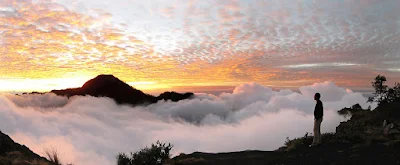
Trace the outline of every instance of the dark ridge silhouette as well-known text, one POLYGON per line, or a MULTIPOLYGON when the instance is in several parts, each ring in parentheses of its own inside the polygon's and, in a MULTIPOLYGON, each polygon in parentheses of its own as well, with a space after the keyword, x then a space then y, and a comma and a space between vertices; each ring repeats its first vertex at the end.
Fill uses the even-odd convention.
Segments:
MULTIPOLYGON (((380 105, 372 111, 368 110, 353 110, 351 114, 352 115, 350 120, 341 123, 336 129, 336 134, 356 134, 360 136, 366 137, 378 132, 375 131, 381 131, 379 133, 383 133, 382 127, 384 119, 395 125, 400 125, 400 101, 390 103, 382 104, 380 105)), ((400 134, 397 134, 396 136, 400 141, 400 134)))
POLYGON ((170 100, 176 102, 180 100, 185 100, 183 99, 191 98, 193 95, 193 93, 186 93, 182 94, 174 92, 165 92, 161 94, 157 97, 157 100, 170 100))
POLYGON ((358 104, 356 104, 354 105, 349 108, 346 107, 338 111, 338 114, 344 116, 351 116, 351 115, 360 113, 369 111, 372 109, 364 109, 358 104))
POLYGON ((192 93, 188 93, 182 94, 174 92, 167 92, 160 94, 160 96, 156 97, 145 93, 130 86, 112 75, 100 75, 88 81, 80 88, 73 88, 61 90, 52 90, 51 92, 61 96, 65 96, 69 97, 79 95, 88 95, 96 97, 108 97, 113 99, 119 104, 129 104, 134 105, 155 103, 160 100, 165 100, 178 101, 191 98, 195 95, 192 93))
POLYGON ((43 162, 43 164, 47 164, 50 163, 47 159, 40 156, 33 152, 28 148, 24 145, 20 145, 20 144, 14 142, 9 136, 5 134, 0 131, 0 165, 4 164, 11 164, 17 160, 22 161, 20 162, 25 162, 25 164, 31 164, 28 162, 43 162))
MULTIPOLYGON (((29 93, 25 92, 21 94, 23 95, 28 94, 41 94, 39 95, 44 94, 46 93, 43 92, 39 92, 34 91, 34 92, 29 93)), ((17 95, 18 95, 18 94, 17 93, 17 95)))

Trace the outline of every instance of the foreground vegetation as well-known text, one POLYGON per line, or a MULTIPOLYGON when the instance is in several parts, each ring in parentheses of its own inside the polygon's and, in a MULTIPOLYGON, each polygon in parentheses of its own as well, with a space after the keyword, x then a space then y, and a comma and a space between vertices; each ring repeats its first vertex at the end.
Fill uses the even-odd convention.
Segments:
POLYGON ((152 143, 150 147, 146 147, 134 153, 131 153, 129 157, 127 154, 123 153, 118 154, 117 159, 117 164, 120 165, 162 165, 166 163, 170 158, 170 152, 173 147, 171 144, 168 144, 157 141, 154 145, 152 143))

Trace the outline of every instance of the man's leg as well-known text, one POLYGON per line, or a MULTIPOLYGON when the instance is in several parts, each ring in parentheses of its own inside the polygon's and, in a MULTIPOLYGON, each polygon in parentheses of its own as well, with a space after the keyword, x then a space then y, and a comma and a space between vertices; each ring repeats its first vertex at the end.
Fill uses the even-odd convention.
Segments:
POLYGON ((321 138, 321 133, 320 129, 321 127, 322 119, 323 118, 317 120, 317 134, 318 132, 317 140, 317 144, 319 144, 323 141, 321 141, 322 136, 321 138))
POLYGON ((317 143, 318 139, 317 141, 318 133, 318 127, 317 129, 318 125, 318 122, 315 118, 314 121, 313 135, 314 134, 312 145, 318 144, 317 143))

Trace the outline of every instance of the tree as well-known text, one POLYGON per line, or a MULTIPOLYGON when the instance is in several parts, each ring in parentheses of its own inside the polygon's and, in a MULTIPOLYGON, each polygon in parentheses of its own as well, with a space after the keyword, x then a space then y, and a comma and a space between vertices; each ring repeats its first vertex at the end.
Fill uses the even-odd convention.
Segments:
POLYGON ((393 87, 395 99, 398 100, 400 99, 400 83, 395 83, 395 86, 393 87))
POLYGON ((385 76, 378 75, 372 83, 373 88, 375 89, 374 96, 368 98, 368 102, 378 102, 378 104, 386 103, 390 103, 396 101, 400 101, 400 83, 395 83, 395 87, 391 88, 384 84, 387 80, 385 76))
POLYGON ((389 88, 387 92, 387 95, 386 102, 390 103, 391 102, 392 102, 396 100, 396 94, 393 88, 389 88))
POLYGON ((117 164, 120 165, 161 165, 165 163, 166 161, 170 159, 170 152, 173 146, 169 143, 168 144, 157 141, 156 144, 152 144, 150 148, 146 147, 137 152, 133 153, 131 153, 131 157, 128 156, 124 153, 122 153, 118 154, 117 159, 117 164))
POLYGON ((368 102, 378 102, 379 104, 385 102, 387 98, 388 90, 388 86, 386 85, 385 84, 387 80, 385 76, 378 75, 375 79, 375 81, 371 82, 374 89, 375 89, 374 96, 368 98, 368 102))

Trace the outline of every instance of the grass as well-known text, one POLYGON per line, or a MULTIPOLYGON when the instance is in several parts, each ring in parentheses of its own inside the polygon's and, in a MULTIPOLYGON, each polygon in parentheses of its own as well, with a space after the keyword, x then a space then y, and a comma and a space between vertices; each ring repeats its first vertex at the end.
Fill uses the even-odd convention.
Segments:
MULTIPOLYGON (((367 145, 379 143, 389 142, 391 141, 389 138, 384 136, 380 134, 369 134, 368 136, 362 135, 356 133, 352 134, 351 133, 345 134, 325 133, 321 135, 322 140, 322 144, 328 144, 332 146, 337 145, 367 145)), ((287 138, 285 142, 285 146, 280 148, 280 150, 291 151, 307 148, 312 142, 313 140, 313 136, 309 136, 307 132, 304 136, 299 138, 291 139, 287 138)), ((393 142, 394 143, 398 144, 397 143, 397 141, 393 142)), ((392 140, 393 140, 398 138, 394 138, 392 140)), ((386 143, 389 144, 393 144, 391 143, 386 143)))
MULTIPOLYGON (((59 154, 57 150, 53 148, 54 149, 45 149, 45 154, 46 158, 50 161, 52 165, 64 165, 61 162, 61 160, 59 154)), ((74 165, 71 163, 67 164, 65 165, 74 165)))
MULTIPOLYGON (((287 151, 291 151, 300 149, 304 148, 308 148, 308 146, 312 143, 313 139, 313 136, 310 136, 307 132, 303 137, 292 139, 287 138, 287 139, 285 142, 285 147, 282 147, 287 151)), ((339 138, 333 133, 323 133, 325 134, 321 134, 321 137, 322 143, 330 143, 339 142, 339 138)), ((340 140, 344 140, 349 138, 344 138, 340 140)))
POLYGON ((49 161, 53 163, 55 165, 62 165, 60 160, 59 153, 58 154, 57 150, 53 149, 46 149, 45 152, 45 154, 49 161))

